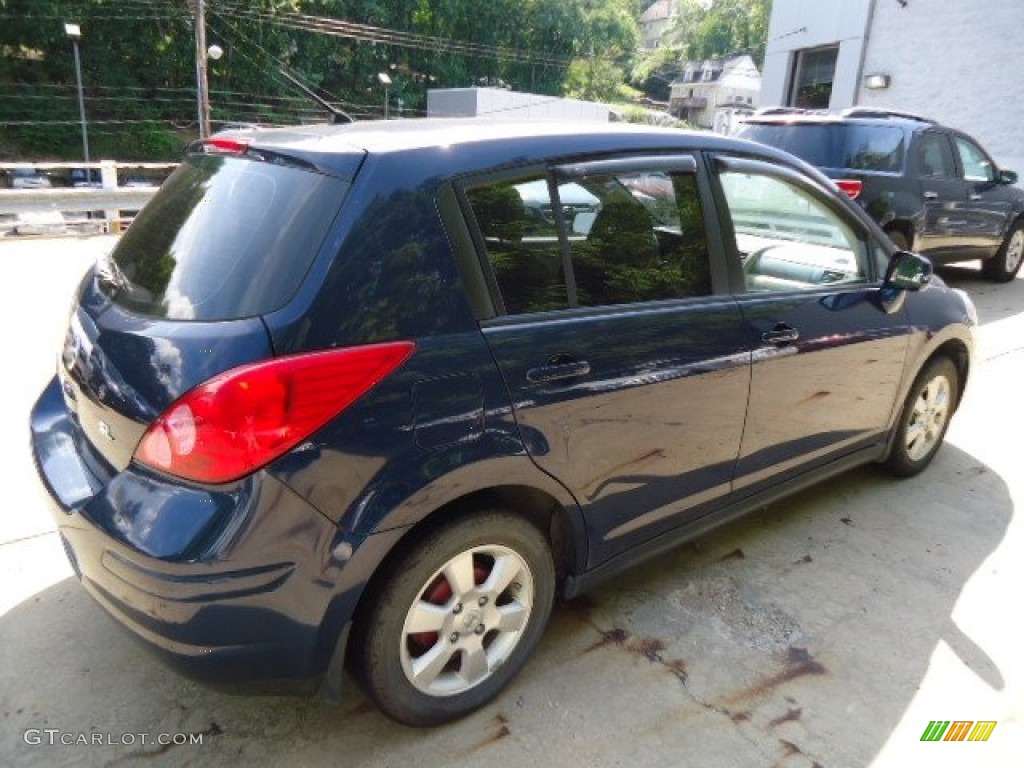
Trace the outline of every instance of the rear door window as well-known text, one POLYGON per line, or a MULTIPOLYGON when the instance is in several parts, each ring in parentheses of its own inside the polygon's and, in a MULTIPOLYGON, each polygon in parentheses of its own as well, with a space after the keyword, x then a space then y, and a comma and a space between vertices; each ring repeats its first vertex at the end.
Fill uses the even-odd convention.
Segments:
POLYGON ((295 166, 224 156, 192 156, 177 169, 134 221, 100 271, 104 290, 118 304, 134 313, 180 320, 223 320, 259 315, 279 309, 291 298, 309 268, 349 188, 347 181, 295 166))
POLYGON ((516 314, 556 310, 571 307, 595 307, 703 296, 712 293, 711 266, 695 173, 691 171, 640 170, 589 174, 557 183, 557 203, 552 198, 548 178, 545 174, 470 187, 466 193, 505 313, 516 314))
POLYGON ((920 176, 928 178, 949 179, 957 178, 955 162, 950 144, 945 135, 935 132, 928 132, 921 135, 918 145, 918 169, 920 176))
POLYGON ((687 173, 646 172, 639 173, 597 174, 578 181, 598 200, 599 207, 584 227, 575 217, 570 245, 579 306, 600 306, 703 296, 711 293, 710 265, 695 175, 687 173))
MULTIPOLYGON (((569 305, 562 254, 548 182, 544 174, 523 179, 496 182, 468 189, 467 195, 506 313, 517 314, 563 309, 569 305)), ((576 189, 567 190, 566 199, 574 200, 580 211, 593 210, 592 195, 575 195, 576 189)))

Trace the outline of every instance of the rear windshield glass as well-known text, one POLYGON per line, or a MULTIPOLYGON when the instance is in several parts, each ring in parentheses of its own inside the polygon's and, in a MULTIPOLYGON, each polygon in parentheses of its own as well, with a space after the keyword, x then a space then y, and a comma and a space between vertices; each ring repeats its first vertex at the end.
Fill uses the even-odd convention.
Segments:
POLYGON ((905 152, 904 132, 899 127, 850 124, 748 124, 741 129, 740 136, 787 151, 818 167, 869 171, 898 172, 902 170, 905 152))
POLYGON ((135 313, 181 320, 224 320, 267 313, 283 306, 294 293, 311 264, 348 189, 347 181, 291 166, 224 156, 192 156, 176 170, 133 222, 105 264, 100 263, 101 284, 116 303, 135 313))

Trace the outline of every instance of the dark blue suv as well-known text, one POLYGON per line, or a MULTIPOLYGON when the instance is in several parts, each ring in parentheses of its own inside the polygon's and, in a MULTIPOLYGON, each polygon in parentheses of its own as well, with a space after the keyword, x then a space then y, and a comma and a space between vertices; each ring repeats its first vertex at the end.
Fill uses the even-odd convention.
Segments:
POLYGON ((385 713, 410 724, 435 724, 463 715, 497 695, 534 650, 557 595, 568 597, 709 527, 859 464, 877 461, 901 476, 922 471, 939 447, 970 373, 975 312, 968 298, 933 276, 927 259, 893 249, 877 226, 815 169, 777 150, 711 135, 617 125, 410 121, 225 133, 196 145, 109 255, 84 276, 74 300, 58 371, 31 413, 32 447, 69 558, 85 587, 113 616, 178 668, 203 680, 260 690, 321 691, 333 697, 347 664, 385 713))
POLYGON ((1019 188, 1017 172, 999 168, 977 141, 964 133, 943 126, 929 119, 907 113, 856 107, 835 115, 773 107, 747 119, 737 135, 791 152, 822 170, 869 213, 883 228, 897 248, 917 251, 937 264, 980 259, 984 277, 996 282, 1008 282, 1016 277, 1024 260, 1024 189, 1019 188))

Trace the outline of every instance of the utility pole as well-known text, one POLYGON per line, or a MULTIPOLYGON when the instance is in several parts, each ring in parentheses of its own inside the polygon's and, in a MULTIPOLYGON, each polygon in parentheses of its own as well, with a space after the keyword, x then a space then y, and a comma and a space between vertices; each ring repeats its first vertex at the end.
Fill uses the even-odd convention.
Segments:
POLYGON ((205 18, 205 0, 189 0, 189 6, 193 13, 194 21, 196 45, 196 63, 197 101, 199 124, 199 135, 201 139, 208 137, 211 133, 210 126, 210 109, 207 70, 207 52, 205 18))

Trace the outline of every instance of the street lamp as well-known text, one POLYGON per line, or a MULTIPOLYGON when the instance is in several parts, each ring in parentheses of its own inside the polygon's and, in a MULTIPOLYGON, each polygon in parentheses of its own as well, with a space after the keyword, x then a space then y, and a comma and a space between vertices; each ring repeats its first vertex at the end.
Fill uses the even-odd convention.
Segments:
MULTIPOLYGON (((81 125, 84 161, 87 165, 90 161, 89 150, 83 88, 78 43, 81 36, 81 30, 79 24, 65 23, 65 32, 72 41, 73 47, 81 125)), ((91 174, 86 170, 86 179, 90 178, 91 174)))
POLYGON ((379 82, 383 85, 385 90, 384 105, 384 119, 387 120, 389 115, 389 88, 392 83, 392 80, 388 74, 384 72, 381 72, 377 74, 379 82))

